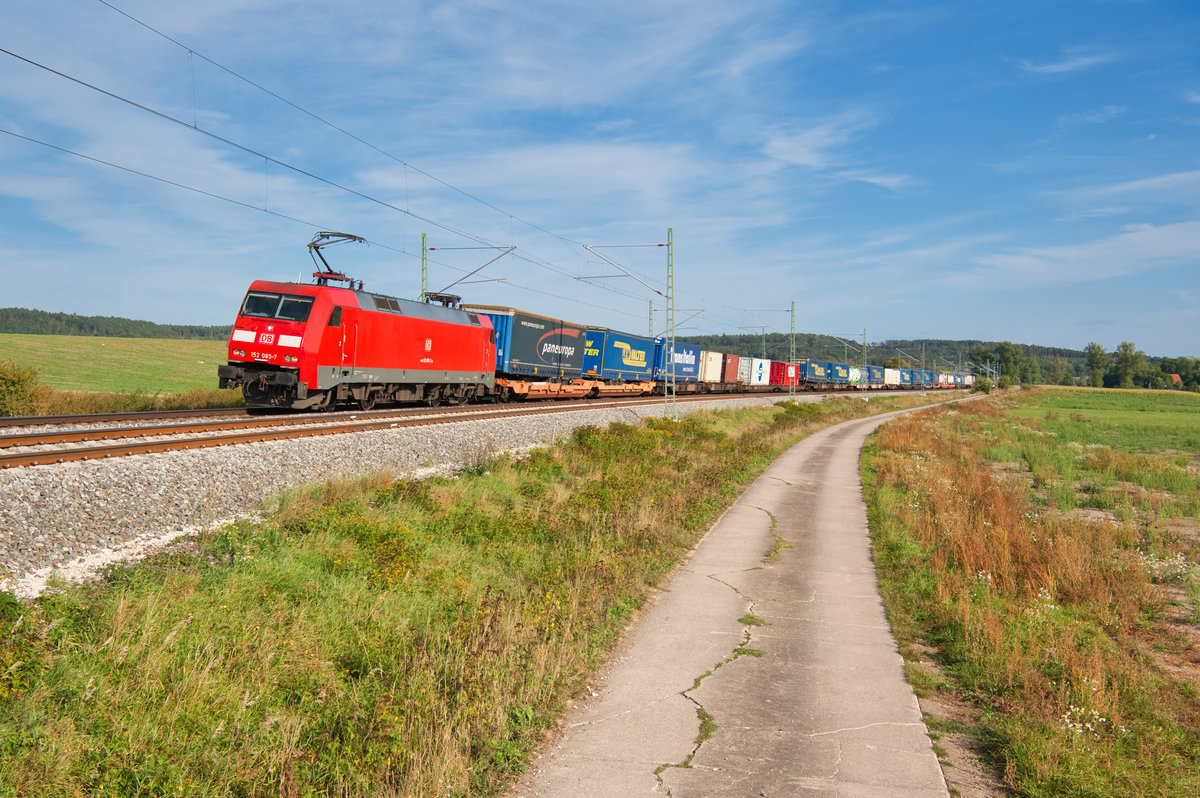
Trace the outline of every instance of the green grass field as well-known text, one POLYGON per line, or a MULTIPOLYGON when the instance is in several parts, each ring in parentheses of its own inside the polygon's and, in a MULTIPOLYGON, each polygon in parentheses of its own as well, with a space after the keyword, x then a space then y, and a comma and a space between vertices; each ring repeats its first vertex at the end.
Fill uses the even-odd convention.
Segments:
POLYGON ((1010 415, 1040 420, 1045 430, 1063 439, 1086 445, 1104 444, 1120 450, 1142 452, 1170 450, 1177 451, 1200 451, 1200 394, 1176 391, 1067 389, 1045 388, 1021 399, 1010 415))
POLYGON ((134 391, 151 394, 181 393, 197 389, 215 389, 217 385, 216 367, 226 361, 225 342, 200 340, 115 338, 47 335, 0 334, 0 357, 9 358, 19 365, 37 370, 41 383, 57 390, 122 393, 134 391))

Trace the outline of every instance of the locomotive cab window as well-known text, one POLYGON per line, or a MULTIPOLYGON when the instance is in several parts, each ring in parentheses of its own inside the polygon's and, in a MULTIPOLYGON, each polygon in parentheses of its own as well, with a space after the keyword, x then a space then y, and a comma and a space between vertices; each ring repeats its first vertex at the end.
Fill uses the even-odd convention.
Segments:
POLYGON ((332 309, 327 326, 330 327, 341 327, 342 308, 340 305, 332 309))
POLYGON ((306 321, 313 303, 313 297, 252 291, 247 293, 241 311, 242 315, 302 322, 306 321))

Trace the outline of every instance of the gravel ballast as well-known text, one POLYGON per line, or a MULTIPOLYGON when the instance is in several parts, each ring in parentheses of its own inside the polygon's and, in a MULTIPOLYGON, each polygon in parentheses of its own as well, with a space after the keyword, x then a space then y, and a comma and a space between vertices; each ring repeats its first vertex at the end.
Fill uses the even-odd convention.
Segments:
MULTIPOLYGON (((0 587, 28 600, 41 594, 54 576, 73 582, 86 579, 111 562, 138 559, 180 538, 240 518, 253 516, 266 502, 288 489, 311 483, 383 473, 400 478, 452 472, 496 454, 548 444, 581 426, 604 426, 616 420, 631 423, 663 413, 662 404, 452 423, 413 429, 399 429, 257 443, 0 471, 0 587)), ((783 402, 779 395, 679 404, 680 412, 783 402)), ((806 395, 800 401, 820 401, 820 395, 806 395)))

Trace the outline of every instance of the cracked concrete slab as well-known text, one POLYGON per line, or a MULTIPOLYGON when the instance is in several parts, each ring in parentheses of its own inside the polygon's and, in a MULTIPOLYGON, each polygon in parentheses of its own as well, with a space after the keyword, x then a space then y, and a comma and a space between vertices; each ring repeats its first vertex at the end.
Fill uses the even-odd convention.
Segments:
POLYGON ((858 471, 858 455, 865 436, 887 416, 848 422, 810 436, 778 459, 714 526, 669 584, 634 624, 605 672, 597 695, 574 708, 562 738, 541 755, 510 795, 524 797, 665 795, 684 796, 802 796, 946 798, 949 794, 884 612, 872 562, 858 471), (718 724, 710 738, 698 744, 699 706, 718 724), (738 620, 751 611, 766 624, 745 626, 738 620), (763 560, 781 538, 788 543, 770 563, 763 560))

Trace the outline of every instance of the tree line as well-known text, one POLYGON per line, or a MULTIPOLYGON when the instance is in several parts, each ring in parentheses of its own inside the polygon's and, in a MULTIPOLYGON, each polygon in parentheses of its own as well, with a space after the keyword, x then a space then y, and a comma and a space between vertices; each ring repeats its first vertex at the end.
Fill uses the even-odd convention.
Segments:
POLYGON ((225 340, 230 334, 231 326, 217 326, 162 324, 118 317, 90 316, 9 307, 0 309, 0 333, 88 336, 102 337, 225 340))
POLYGON ((1132 342, 1124 341, 1112 353, 1096 341, 1089 343, 1079 358, 1068 359, 1061 356, 1052 356, 1040 359, 1025 352, 1023 348, 1010 342, 1003 342, 991 347, 976 347, 971 350, 970 358, 976 365, 993 364, 1001 384, 1026 384, 1089 385, 1095 387, 1176 389, 1200 392, 1200 359, 1185 357, 1150 357, 1132 342))
MULTIPOLYGON (((866 344, 835 336, 807 333, 796 333, 796 357, 827 361, 949 371, 970 371, 981 376, 990 376, 1002 385, 1021 384, 1091 385, 1098 387, 1175 388, 1200 391, 1200 358, 1166 358, 1149 356, 1130 342, 1124 342, 1112 353, 1093 341, 1083 350, 972 340, 891 340, 866 344)), ((227 340, 232 326, 162 324, 119 317, 88 316, 9 307, 0 309, 0 333, 179 339, 227 340)), ((710 351, 787 361, 791 351, 791 337, 783 332, 755 334, 682 336, 678 339, 710 351)))

